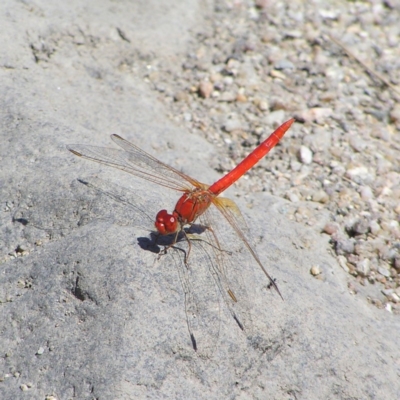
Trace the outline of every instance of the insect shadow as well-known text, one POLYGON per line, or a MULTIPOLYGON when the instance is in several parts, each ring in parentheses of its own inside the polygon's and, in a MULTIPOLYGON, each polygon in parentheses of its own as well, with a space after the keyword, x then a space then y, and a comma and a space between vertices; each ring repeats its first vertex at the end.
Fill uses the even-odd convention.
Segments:
POLYGON ((193 224, 189 227, 183 229, 185 230, 179 232, 177 236, 176 233, 168 235, 160 235, 157 231, 150 232, 150 236, 140 237, 137 238, 138 245, 145 251, 149 251, 156 254, 166 254, 168 248, 172 248, 176 250, 181 251, 186 255, 187 254, 186 250, 178 246, 181 243, 187 243, 190 241, 202 241, 208 243, 203 239, 199 236, 208 229, 208 228, 200 224, 193 224), (162 246, 164 250, 161 249, 162 246))

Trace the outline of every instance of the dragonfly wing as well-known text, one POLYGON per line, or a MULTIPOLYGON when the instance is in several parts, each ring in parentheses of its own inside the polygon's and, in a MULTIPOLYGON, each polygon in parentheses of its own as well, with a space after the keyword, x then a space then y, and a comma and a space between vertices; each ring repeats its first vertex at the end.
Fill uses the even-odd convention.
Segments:
POLYGON ((144 167, 147 167, 152 170, 157 172, 161 171, 162 175, 180 183, 183 180, 190 183, 192 186, 197 187, 204 185, 189 176, 174 168, 162 162, 151 155, 125 139, 118 135, 114 134, 110 136, 114 142, 126 151, 129 155, 129 159, 133 162, 144 167))
POLYGON ((259 257, 254 247, 250 243, 250 235, 249 230, 245 221, 239 209, 235 203, 231 200, 226 198, 221 197, 217 197, 213 199, 213 203, 219 211, 225 218, 236 233, 240 238, 244 244, 266 276, 269 280, 271 285, 273 286, 282 299, 282 296, 277 285, 276 285, 275 281, 269 274, 261 262, 259 257))
POLYGON ((167 257, 171 257, 178 271, 185 298, 185 308, 187 324, 189 333, 193 347, 200 356, 211 357, 215 352, 220 332, 221 319, 220 314, 221 310, 219 293, 213 282, 210 271, 206 266, 210 264, 210 254, 206 245, 200 241, 195 240, 191 241, 191 254, 190 258, 193 262, 188 265, 185 262, 184 252, 188 251, 187 241, 185 240, 176 244, 168 253, 167 257), (183 248, 183 252, 178 250, 183 248))
POLYGON ((201 184, 197 181, 156 159, 137 147, 116 135, 112 135, 113 140, 119 145, 124 144, 124 150, 87 145, 76 144, 68 145, 67 148, 74 154, 80 157, 122 170, 136 176, 169 188, 180 191, 189 191, 201 184))
POLYGON ((233 245, 236 241, 232 230, 226 220, 222 218, 215 207, 210 207, 200 218, 201 223, 211 228, 205 230, 205 234, 204 249, 209 253, 208 267, 213 278, 214 282, 225 305, 231 316, 236 322, 240 329, 245 330, 247 335, 252 332, 251 306, 249 298, 243 278, 248 262, 246 262, 245 254, 233 245))

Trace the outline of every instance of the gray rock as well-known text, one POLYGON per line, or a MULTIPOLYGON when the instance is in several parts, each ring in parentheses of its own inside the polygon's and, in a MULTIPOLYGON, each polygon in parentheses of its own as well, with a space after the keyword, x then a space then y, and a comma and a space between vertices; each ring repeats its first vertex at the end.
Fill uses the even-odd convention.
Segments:
MULTIPOLYGON (((175 248, 158 258, 162 246, 153 244, 149 237, 156 211, 165 208, 172 209, 180 193, 76 157, 66 151, 65 144, 78 143, 116 148, 107 135, 116 132, 165 162, 203 182, 213 183, 220 175, 208 166, 226 153, 172 119, 190 112, 192 121, 209 133, 200 105, 214 100, 200 98, 190 89, 207 76, 208 60, 199 60, 200 52, 193 55, 190 71, 199 75, 194 80, 180 72, 188 43, 214 40, 213 24, 217 20, 221 53, 203 55, 224 64, 240 27, 247 27, 247 17, 238 25, 229 24, 239 11, 215 10, 203 2, 83 2, 17 2, 5 0, 0 25, 1 104, 0 189, 0 297, 1 399, 37 399, 230 398, 399 398, 399 368, 392 360, 400 358, 398 342, 399 322, 397 316, 378 309, 348 292, 349 276, 333 257, 328 236, 291 220, 287 209, 292 203, 265 193, 252 193, 237 184, 238 201, 254 237, 260 259, 278 284, 285 301, 269 288, 267 278, 224 223, 214 225, 226 252, 213 252, 207 230, 201 234, 207 241, 193 240, 189 268, 183 263, 182 252, 175 248), (226 273, 238 302, 227 296, 226 286, 219 286, 217 258, 226 257, 226 273), (313 265, 323 266, 323 280, 311 279, 308 272, 313 265), (188 99, 174 103, 172 94, 188 89, 188 99), (169 101, 184 110, 175 113, 169 101), (230 45, 224 50, 223 34, 230 45), (169 76, 179 76, 172 84, 169 76)), ((268 58, 262 53, 262 62, 256 57, 249 60, 255 82, 274 81, 274 96, 289 107, 269 122, 283 121, 294 107, 292 97, 301 104, 307 94, 297 94, 296 84, 307 84, 295 76, 284 82, 267 74, 268 58)), ((288 161, 299 147, 301 124, 292 126, 299 141, 278 146, 279 166, 288 161)), ((340 91, 335 113, 352 128, 347 99, 340 91)), ((235 104, 220 102, 211 106, 221 113, 221 109, 240 114, 235 104)), ((274 44, 283 57, 290 57, 289 39, 274 44)), ((279 7, 271 14, 277 22, 288 21, 285 7, 279 7)), ((326 84, 325 77, 310 75, 314 88, 326 84)), ((325 50, 339 72, 338 51, 325 50)), ((243 48, 241 56, 250 58, 258 47, 243 48)), ((339 166, 347 160, 347 148, 340 148, 339 166)), ((291 177, 278 170, 277 181, 288 182, 291 177)), ((306 58, 309 43, 296 39, 306 58)), ((327 113, 322 119, 324 124, 336 124, 327 113)), ((365 118, 364 108, 350 115, 365 118)), ((232 75, 241 65, 232 63, 232 75)), ((357 86, 348 91, 358 97, 357 86)), ((317 219, 317 209, 307 211, 317 219)))

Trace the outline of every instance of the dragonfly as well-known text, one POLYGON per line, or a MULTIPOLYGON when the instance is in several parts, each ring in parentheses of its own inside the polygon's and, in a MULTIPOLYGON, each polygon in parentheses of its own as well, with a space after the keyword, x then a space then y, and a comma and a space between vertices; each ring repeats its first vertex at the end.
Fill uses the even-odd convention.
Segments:
MULTIPOLYGON (((201 215, 207 215, 210 206, 214 206, 229 223, 269 281, 269 286, 274 288, 279 295, 283 299, 282 295, 274 279, 270 276, 244 232, 243 222, 244 220, 238 206, 230 199, 218 196, 240 178, 263 158, 281 139, 294 122, 293 118, 280 125, 267 139, 260 144, 231 171, 211 185, 207 185, 164 163, 128 141, 116 134, 112 134, 111 138, 121 149, 108 148, 81 144, 67 145, 67 149, 76 156, 125 171, 135 176, 182 193, 175 206, 174 211, 170 214, 165 208, 158 212, 156 216, 154 225, 159 235, 174 235, 171 246, 177 243, 179 234, 183 233, 187 240, 189 245, 185 263, 187 263, 190 251, 190 239, 185 230, 186 225, 192 226, 201 215)), ((228 290, 230 296, 233 300, 237 301, 234 293, 228 290)), ((217 249, 221 250, 217 239, 214 234, 217 249)), ((212 225, 205 227, 213 233, 212 225)))

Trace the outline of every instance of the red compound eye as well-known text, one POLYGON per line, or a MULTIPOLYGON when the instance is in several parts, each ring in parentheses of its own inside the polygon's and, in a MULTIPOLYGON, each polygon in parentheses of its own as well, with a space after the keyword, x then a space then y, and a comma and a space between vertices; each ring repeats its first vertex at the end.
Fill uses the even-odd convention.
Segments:
POLYGON ((166 235, 177 232, 178 227, 178 221, 176 217, 172 214, 168 214, 167 210, 163 210, 159 211, 156 217, 155 226, 158 232, 162 235, 166 235))

